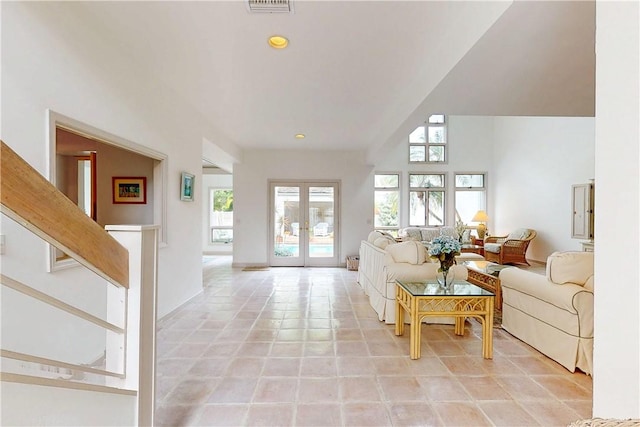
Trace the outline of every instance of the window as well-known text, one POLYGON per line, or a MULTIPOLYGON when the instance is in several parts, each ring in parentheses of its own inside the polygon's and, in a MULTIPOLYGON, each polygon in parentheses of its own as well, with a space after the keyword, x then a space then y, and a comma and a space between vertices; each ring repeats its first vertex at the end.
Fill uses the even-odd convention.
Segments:
POLYGON ((445 174, 409 174, 409 207, 410 209, 409 226, 441 226, 445 224, 445 174))
POLYGON ((391 173, 387 174, 376 174, 374 178, 374 229, 386 231, 396 236, 399 226, 399 186, 400 176, 396 173, 391 173))
POLYGON ((467 225, 471 222, 474 215, 480 210, 486 210, 486 173, 455 173, 455 201, 456 221, 461 221, 467 225))
POLYGON ((409 136, 409 163, 446 163, 447 159, 447 137, 446 130, 445 115, 438 114, 429 116, 427 123, 416 128, 409 136))
POLYGON ((211 208, 210 215, 210 237, 211 243, 228 244, 233 242, 233 189, 210 189, 211 208))

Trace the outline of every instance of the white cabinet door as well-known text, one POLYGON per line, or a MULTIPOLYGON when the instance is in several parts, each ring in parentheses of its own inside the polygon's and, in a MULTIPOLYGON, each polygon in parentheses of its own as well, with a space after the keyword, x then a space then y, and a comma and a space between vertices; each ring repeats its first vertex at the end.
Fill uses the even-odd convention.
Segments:
POLYGON ((589 240, 593 239, 593 184, 579 184, 572 186, 572 205, 573 209, 572 218, 572 238, 585 239, 589 240))

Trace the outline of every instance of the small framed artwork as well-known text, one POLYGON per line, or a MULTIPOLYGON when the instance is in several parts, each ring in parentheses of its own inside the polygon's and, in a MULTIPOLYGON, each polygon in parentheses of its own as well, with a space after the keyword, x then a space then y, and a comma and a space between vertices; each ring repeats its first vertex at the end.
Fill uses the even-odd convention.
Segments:
POLYGON ((195 176, 186 172, 182 172, 181 176, 180 197, 181 201, 194 201, 194 184, 195 176))
POLYGON ((147 200, 146 177, 112 177, 113 204, 146 204, 147 200))

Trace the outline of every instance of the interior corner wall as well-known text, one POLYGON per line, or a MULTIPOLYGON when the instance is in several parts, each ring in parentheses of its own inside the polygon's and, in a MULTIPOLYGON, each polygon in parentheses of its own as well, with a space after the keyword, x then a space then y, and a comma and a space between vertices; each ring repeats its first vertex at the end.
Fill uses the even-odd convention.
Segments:
POLYGON ((242 162, 234 165, 234 235, 233 266, 268 265, 268 222, 269 200, 268 181, 276 179, 289 180, 340 180, 340 224, 341 236, 339 240, 340 262, 344 265, 346 256, 358 254, 360 241, 365 238, 373 228, 373 168, 364 163, 364 153, 356 152, 330 151, 253 150, 246 153, 242 162))
MULTIPOLYGON (((209 220, 210 220, 210 212, 209 207, 211 206, 210 193, 210 189, 216 189, 233 188, 233 176, 228 174, 208 174, 203 171, 201 191, 202 207, 202 254, 232 255, 233 251, 233 243, 227 244, 219 244, 211 243, 210 235, 211 236, 209 220)), ((235 200, 234 205, 235 208, 235 200)))
MULTIPOLYGON (((201 200, 182 202, 179 196, 180 172, 185 171, 197 174, 201 168, 203 131, 209 127, 200 114, 182 102, 180 97, 154 79, 153 70, 146 70, 119 45, 109 44, 108 30, 99 22, 86 23, 87 17, 80 14, 82 4, 70 2, 3 2, 1 19, 2 67, 2 139, 44 176, 48 175, 46 132, 47 109, 159 152, 168 156, 166 207, 167 213, 167 247, 160 247, 158 265, 158 316, 162 317, 202 291, 201 239, 201 200)), ((41 248, 20 248, 34 253, 39 259, 23 268, 27 276, 45 269, 47 252, 43 242, 41 248)), ((6 236, 8 254, 15 245, 24 246, 23 242, 10 235, 6 236)), ((50 275, 60 278, 71 273, 65 270, 50 275)))
POLYGON ((640 246, 640 172, 640 35, 640 6, 638 2, 596 1, 596 125, 595 270, 595 307, 593 397, 593 416, 601 418, 640 419, 640 246))
MULTIPOLYGON (((571 238, 571 221, 572 213, 571 184, 587 183, 595 177, 595 122, 594 118, 542 117, 496 117, 494 128, 493 172, 490 187, 492 198, 490 205, 491 218, 488 224, 488 231, 493 235, 505 235, 515 229, 524 227, 534 229, 539 233, 529 246, 528 257, 533 260, 544 262, 553 251, 580 250, 579 241, 571 238)), ((596 201, 599 193, 599 184, 596 180, 596 201)))

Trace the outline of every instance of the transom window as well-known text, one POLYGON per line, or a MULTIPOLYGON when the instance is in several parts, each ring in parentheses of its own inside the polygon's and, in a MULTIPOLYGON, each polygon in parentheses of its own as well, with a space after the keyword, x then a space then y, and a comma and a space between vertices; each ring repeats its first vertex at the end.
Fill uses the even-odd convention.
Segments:
POLYGON ((486 210, 486 173, 455 173, 455 203, 456 221, 461 221, 466 224, 469 224, 476 213, 480 210, 486 210))
POLYGON ((409 135, 409 163, 447 163, 447 137, 445 115, 442 114, 430 115, 425 124, 418 127, 409 135))
POLYGON ((440 226, 444 225, 446 221, 445 214, 446 211, 445 206, 445 174, 409 174, 409 226, 440 226))
POLYGON ((399 191, 400 175, 397 173, 383 173, 379 174, 375 174, 374 181, 374 229, 385 231, 396 236, 399 226, 399 191))

